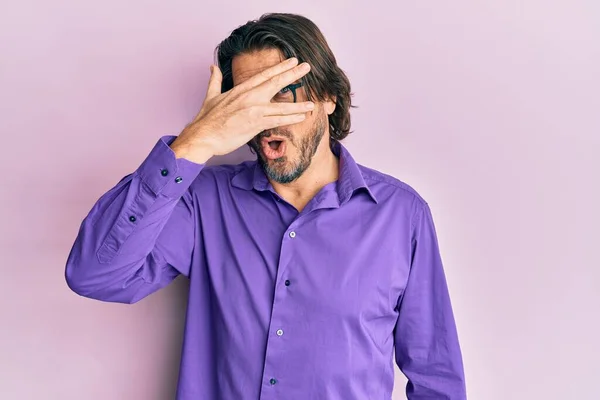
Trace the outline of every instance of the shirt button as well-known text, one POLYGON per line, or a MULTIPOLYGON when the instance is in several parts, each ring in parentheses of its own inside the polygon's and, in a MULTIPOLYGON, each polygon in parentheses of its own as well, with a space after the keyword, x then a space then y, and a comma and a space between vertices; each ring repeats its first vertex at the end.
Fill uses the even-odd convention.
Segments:
POLYGON ((271 385, 275 385, 277 383, 276 379, 272 378, 271 377, 270 381, 269 381, 271 385))
POLYGON ((290 286, 291 283, 290 280, 286 280, 285 282, 285 286, 290 286))
POLYGON ((176 179, 175 177, 175 182, 178 183, 182 182, 183 178, 179 177, 177 177, 176 179))
POLYGON ((130 216, 129 219, 131 222, 135 222, 136 221, 136 217, 134 216, 130 216))
POLYGON ((284 332, 282 331, 284 330, 280 329, 276 331, 276 332, 278 336, 282 336, 284 332))
POLYGON ((289 233, 289 235, 291 238, 295 238, 296 237, 296 233, 293 231, 289 233))
POLYGON ((161 175, 163 176, 167 176, 169 172, 168 171, 167 169, 162 169, 161 171, 161 175))

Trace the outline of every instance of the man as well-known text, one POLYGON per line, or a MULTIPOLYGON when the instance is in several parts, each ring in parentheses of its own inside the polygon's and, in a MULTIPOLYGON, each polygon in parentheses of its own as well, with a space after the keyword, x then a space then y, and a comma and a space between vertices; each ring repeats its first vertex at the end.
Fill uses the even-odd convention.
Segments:
POLYGON ((196 118, 177 136, 162 136, 136 171, 125 177, 97 201, 83 222, 66 264, 67 285, 80 295, 104 301, 134 303, 165 286, 181 273, 191 279, 185 332, 177 399, 347 400, 390 399, 394 380, 393 359, 409 380, 406 390, 409 399, 466 399, 464 373, 456 328, 429 205, 408 184, 357 164, 340 142, 350 131, 350 85, 318 28, 309 19, 293 14, 268 14, 233 31, 218 47, 218 67, 213 65, 205 100, 196 118), (226 154, 248 143, 258 158, 235 165, 205 166, 212 156, 226 154))

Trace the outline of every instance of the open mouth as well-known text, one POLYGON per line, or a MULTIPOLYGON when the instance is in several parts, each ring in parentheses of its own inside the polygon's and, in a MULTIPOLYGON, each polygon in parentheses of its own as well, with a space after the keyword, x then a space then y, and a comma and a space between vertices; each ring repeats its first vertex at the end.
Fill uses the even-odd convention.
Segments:
POLYGON ((271 149, 276 150, 279 148, 283 141, 279 140, 271 140, 273 141, 269 141, 268 144, 271 149))
POLYGON ((261 146, 264 154, 266 158, 272 160, 283 157, 285 153, 286 147, 286 142, 283 140, 278 138, 274 138, 268 137, 270 138, 263 138, 261 142, 261 146))

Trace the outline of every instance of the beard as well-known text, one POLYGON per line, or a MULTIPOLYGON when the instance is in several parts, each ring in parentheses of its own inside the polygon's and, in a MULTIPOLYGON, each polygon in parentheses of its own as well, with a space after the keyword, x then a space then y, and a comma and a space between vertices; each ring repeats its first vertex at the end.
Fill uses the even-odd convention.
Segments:
POLYGON ((298 140, 294 136, 288 129, 282 128, 277 128, 267 131, 261 133, 250 142, 250 147, 257 153, 257 161, 267 176, 272 180, 281 184, 291 183, 297 179, 308 169, 324 135, 325 129, 324 113, 322 110, 316 119, 314 124, 310 129, 309 134, 298 140), (299 153, 295 159, 290 159, 288 155, 269 161, 264 157, 260 143, 262 138, 271 136, 272 135, 280 136, 286 138, 288 142, 286 152, 291 152, 292 146, 296 148, 299 153))

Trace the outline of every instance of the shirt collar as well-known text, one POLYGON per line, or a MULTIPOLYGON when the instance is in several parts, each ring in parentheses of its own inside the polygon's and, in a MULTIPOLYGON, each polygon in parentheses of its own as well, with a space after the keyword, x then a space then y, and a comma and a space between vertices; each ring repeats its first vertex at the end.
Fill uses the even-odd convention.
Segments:
MULTIPOLYGON (((373 201, 377 204, 377 200, 373 192, 365 181, 362 171, 346 147, 337 141, 332 146, 332 151, 339 159, 339 176, 336 185, 336 189, 340 205, 348 201, 355 192, 359 190, 365 190, 373 201)), ((254 161, 234 175, 232 179, 232 185, 245 190, 250 190, 254 189, 260 191, 268 190, 274 191, 272 186, 259 163, 254 161)))

